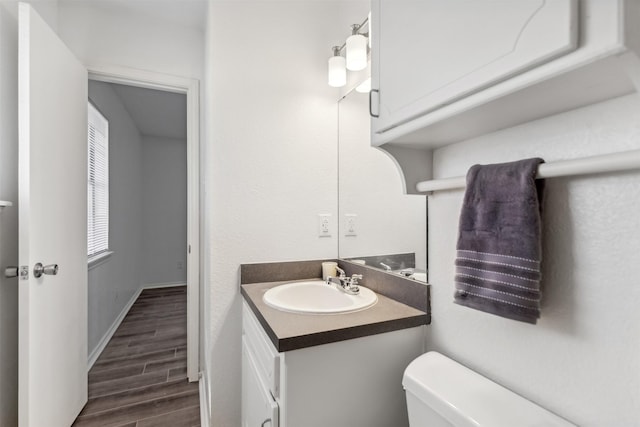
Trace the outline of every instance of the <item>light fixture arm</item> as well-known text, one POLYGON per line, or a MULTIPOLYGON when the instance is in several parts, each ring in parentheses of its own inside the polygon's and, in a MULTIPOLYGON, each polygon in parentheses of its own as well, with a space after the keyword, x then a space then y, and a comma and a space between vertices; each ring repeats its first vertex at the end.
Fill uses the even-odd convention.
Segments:
MULTIPOLYGON (((360 32, 360 30, 370 22, 367 16, 361 24, 351 24, 352 32, 352 36, 357 34, 365 36, 365 37, 369 37, 369 32, 360 32)), ((346 46, 346 41, 340 46, 332 46, 333 55, 336 56, 340 55, 343 50, 344 50, 346 46)))
POLYGON ((359 33, 360 29, 366 25, 368 24, 368 18, 367 16, 361 24, 354 24, 350 27, 352 27, 352 35, 359 34, 367 36, 369 34, 367 33, 359 33))

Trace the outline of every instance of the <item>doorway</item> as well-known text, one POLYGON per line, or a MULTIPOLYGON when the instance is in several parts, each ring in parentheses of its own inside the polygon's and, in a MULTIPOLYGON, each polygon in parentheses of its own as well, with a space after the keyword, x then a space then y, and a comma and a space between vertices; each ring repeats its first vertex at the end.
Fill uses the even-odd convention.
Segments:
MULTIPOLYGON (((141 231, 147 245, 161 245, 165 250, 164 259, 172 261, 162 261, 159 256, 156 260, 151 253, 146 254, 140 270, 140 285, 138 294, 145 288, 180 284, 180 272, 185 273, 187 289, 187 374, 190 381, 198 381, 199 373, 199 295, 200 291, 199 256, 199 121, 198 81, 194 80, 137 70, 118 68, 96 68, 89 68, 89 80, 96 84, 111 85, 117 95, 129 105, 128 110, 138 109, 138 113, 127 111, 134 116, 144 110, 144 105, 135 106, 146 97, 148 102, 155 103, 174 99, 156 109, 156 116, 149 114, 139 120, 149 122, 141 126, 153 126, 154 121, 163 135, 143 135, 154 131, 141 131, 143 144, 151 149, 142 154, 144 163, 161 175, 148 178, 147 189, 159 183, 162 172, 179 173, 177 168, 159 165, 168 152, 184 150, 186 183, 183 206, 173 206, 176 202, 169 201, 164 206, 159 199, 162 195, 163 185, 156 185, 155 196, 148 194, 145 201, 144 216, 154 218, 150 211, 162 209, 165 219, 182 209, 184 214, 185 231, 183 240, 179 233, 172 238, 167 232, 160 236, 163 220, 156 224, 146 224, 141 231), (179 146, 180 135, 175 133, 177 124, 167 123, 167 119, 158 119, 157 115, 178 108, 184 108, 184 146, 179 146), (183 241, 163 245, 163 238, 165 243, 177 240, 183 241), (176 256, 182 246, 183 256, 176 256)), ((128 310, 126 306, 101 342, 103 348, 128 310)), ((100 348, 96 347, 89 362, 94 362, 100 354, 100 348)), ((172 183, 171 177, 165 176, 164 183, 172 183)), ((135 296, 128 301, 128 307, 135 301, 135 296)))

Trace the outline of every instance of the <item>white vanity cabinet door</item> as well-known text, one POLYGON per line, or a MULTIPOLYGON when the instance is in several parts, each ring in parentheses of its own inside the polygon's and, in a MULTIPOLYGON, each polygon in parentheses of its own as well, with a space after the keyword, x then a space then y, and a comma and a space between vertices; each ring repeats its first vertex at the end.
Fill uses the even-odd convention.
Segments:
POLYGON ((278 405, 268 389, 265 385, 260 376, 255 359, 246 341, 246 337, 242 337, 242 344, 242 427, 278 427, 278 405))
POLYGON ((260 376, 275 399, 279 397, 280 377, 279 373, 280 361, 280 355, 270 341, 259 322, 253 314, 247 304, 243 302, 243 334, 247 344, 248 348, 253 356, 255 364, 260 376))
POLYGON ((373 146, 376 136, 471 94, 570 52, 577 48, 577 0, 373 0, 372 5, 372 114, 379 116, 372 119, 373 146))

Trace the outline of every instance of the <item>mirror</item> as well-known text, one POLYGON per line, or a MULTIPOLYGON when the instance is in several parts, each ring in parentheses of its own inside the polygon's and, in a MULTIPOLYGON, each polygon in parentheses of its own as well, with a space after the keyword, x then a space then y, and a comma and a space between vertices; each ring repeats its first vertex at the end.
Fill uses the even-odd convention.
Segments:
POLYGON ((338 169, 339 257, 374 267, 409 276, 417 280, 426 282, 427 260, 427 199, 426 195, 403 194, 403 178, 394 159, 386 151, 370 146, 370 121, 368 101, 368 93, 359 93, 354 90, 338 101, 338 169))

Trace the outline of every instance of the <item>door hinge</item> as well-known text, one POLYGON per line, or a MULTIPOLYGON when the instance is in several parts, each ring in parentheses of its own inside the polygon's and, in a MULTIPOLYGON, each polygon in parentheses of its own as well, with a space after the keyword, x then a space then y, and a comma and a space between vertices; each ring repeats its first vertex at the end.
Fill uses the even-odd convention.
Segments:
POLYGON ((28 266, 20 266, 19 270, 20 280, 28 280, 29 278, 29 270, 28 266))

